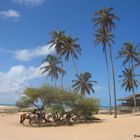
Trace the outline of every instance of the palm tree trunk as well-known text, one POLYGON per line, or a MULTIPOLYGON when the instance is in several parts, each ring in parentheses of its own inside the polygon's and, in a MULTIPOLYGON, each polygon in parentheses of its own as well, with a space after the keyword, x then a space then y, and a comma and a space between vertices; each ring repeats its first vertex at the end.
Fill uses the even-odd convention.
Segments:
POLYGON ((137 106, 136 101, 135 90, 133 88, 132 90, 133 94, 134 105, 135 113, 136 111, 137 106))
POLYGON ((54 79, 55 89, 57 87, 56 83, 57 79, 56 78, 54 79))
POLYGON ((53 79, 52 77, 51 81, 52 87, 53 85, 53 79))
MULTIPOLYGON (((132 89, 133 95, 134 105, 135 113, 136 111, 137 106, 136 103, 135 91, 133 87, 132 89)), ((131 64, 131 66, 133 75, 134 75, 134 64, 132 59, 131 64)), ((134 78, 135 77, 133 77, 133 78, 134 78)))
MULTIPOLYGON (((61 80, 61 87, 63 90, 63 85, 64 73, 62 71, 61 80)), ((61 68, 63 71, 63 62, 61 57, 61 68)))
POLYGON ((110 51, 110 59, 112 70, 113 86, 114 94, 114 118, 117 118, 117 111, 116 98, 116 89, 115 78, 115 74, 113 61, 112 54, 112 50, 111 46, 109 47, 110 51))
POLYGON ((71 54, 72 59, 73 63, 75 69, 77 74, 79 75, 79 72, 76 66, 73 55, 71 54))
POLYGON ((111 92, 110 87, 110 82, 109 73, 108 62, 106 52, 106 51, 105 49, 104 53, 106 65, 107 74, 108 82, 108 90, 109 100, 109 104, 110 108, 109 112, 110 116, 112 114, 111 103, 111 94, 110 90, 111 92))

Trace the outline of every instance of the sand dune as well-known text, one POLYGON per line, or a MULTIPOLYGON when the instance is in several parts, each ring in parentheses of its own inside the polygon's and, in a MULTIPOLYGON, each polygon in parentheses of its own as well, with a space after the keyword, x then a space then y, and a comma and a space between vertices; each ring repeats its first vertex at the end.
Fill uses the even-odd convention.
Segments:
MULTIPOLYGON (((71 126, 51 127, 37 128, 21 126, 19 123, 19 118, 20 114, 19 113, 17 114, 0 114, 0 140, 94 140, 127 140, 140 139, 139 137, 135 138, 134 137, 135 134, 140 136, 140 116, 126 115, 120 116, 116 119, 113 119, 113 116, 105 115, 97 115, 104 121, 101 123, 83 124, 71 126)), ((26 124, 27 126, 27 121, 26 124)))

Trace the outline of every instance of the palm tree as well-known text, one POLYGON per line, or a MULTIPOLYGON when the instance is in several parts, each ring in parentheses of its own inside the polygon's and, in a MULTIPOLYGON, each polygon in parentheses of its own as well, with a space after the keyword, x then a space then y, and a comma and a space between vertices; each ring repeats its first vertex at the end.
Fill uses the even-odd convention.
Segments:
POLYGON ((102 29, 98 29, 95 34, 95 43, 96 45, 100 45, 100 43, 103 47, 103 51, 105 59, 107 73, 108 83, 108 91, 109 99, 110 111, 110 115, 112 111, 111 110, 111 97, 110 86, 109 71, 108 61, 106 51, 106 46, 110 46, 111 44, 110 45, 111 42, 114 43, 113 41, 113 37, 114 37, 110 32, 109 34, 106 30, 102 29))
POLYGON ((113 8, 104 8, 100 10, 95 13, 95 19, 94 17, 93 21, 98 28, 98 25, 100 29, 102 26, 102 28, 107 30, 108 31, 112 31, 112 29, 116 27, 115 26, 114 20, 118 19, 119 21, 119 19, 113 12, 112 14, 113 8))
POLYGON ((125 86, 125 90, 131 92, 132 90, 134 103, 135 110, 136 112, 136 101, 135 94, 135 90, 138 86, 140 84, 138 80, 136 80, 136 77, 139 76, 140 76, 140 75, 137 75, 134 73, 132 68, 126 68, 123 72, 122 70, 122 75, 119 76, 119 78, 122 78, 122 85, 120 85, 124 88, 125 86))
MULTIPOLYGON (((98 27, 97 31, 98 33, 98 30, 103 31, 104 34, 105 34, 104 32, 106 32, 106 34, 111 34, 112 31, 115 26, 114 20, 116 19, 120 19, 113 13, 112 14, 113 8, 104 8, 100 10, 95 13, 95 16, 97 17, 94 18, 95 26, 98 27)), ((108 42, 105 43, 108 44, 109 49, 110 53, 110 59, 112 70, 113 85, 114 95, 114 111, 115 109, 114 118, 118 117, 117 116, 117 112, 116 99, 116 90, 115 77, 115 73, 113 61, 112 54, 112 50, 110 41, 113 42, 113 40, 111 39, 109 39, 108 42)), ((106 47, 105 45, 104 47, 106 47)))
POLYGON ((50 76, 52 80, 52 83, 54 79, 55 83, 55 88, 56 86, 56 80, 58 79, 59 75, 60 74, 65 72, 61 67, 60 69, 59 65, 61 62, 60 57, 58 57, 54 55, 49 55, 44 59, 44 63, 48 63, 44 66, 40 68, 43 69, 42 74, 46 73, 47 72, 48 73, 47 76, 50 76))
POLYGON ((81 52, 81 49, 79 44, 77 43, 78 39, 79 38, 73 38, 70 36, 66 36, 66 34, 63 38, 64 43, 64 47, 62 47, 62 50, 61 55, 64 56, 65 60, 68 61, 71 56, 71 58, 72 60, 77 73, 78 74, 79 73, 75 63, 75 59, 78 59, 78 54, 82 53, 81 52))
POLYGON ((125 66, 127 63, 129 67, 130 68, 134 69, 134 63, 139 63, 140 62, 139 57, 140 57, 140 53, 139 46, 135 46, 130 42, 125 42, 123 45, 123 46, 119 52, 119 56, 116 58, 124 58, 123 65, 125 66))
MULTIPOLYGON (((55 52, 56 50, 57 55, 59 55, 61 59, 61 67, 63 70, 63 59, 61 54, 62 48, 64 45, 63 39, 64 35, 65 32, 63 31, 55 31, 51 32, 51 41, 49 43, 50 45, 51 43, 50 48, 53 47, 55 47, 55 52)), ((62 73, 61 76, 61 86, 63 90, 63 83, 64 73, 62 73)))
POLYGON ((72 81, 73 83, 72 87, 74 88, 74 92, 78 93, 79 91, 81 95, 84 96, 85 96, 87 92, 90 96, 91 91, 93 94, 95 92, 93 88, 93 83, 98 83, 95 81, 91 80, 92 76, 89 72, 84 72, 86 73, 82 73, 78 75, 77 73, 76 75, 77 79, 72 81))
POLYGON ((51 35, 51 41, 49 43, 50 45, 51 43, 50 48, 52 47, 55 47, 55 50, 58 55, 61 55, 61 51, 63 46, 64 46, 63 40, 64 34, 66 32, 59 30, 61 31, 54 31, 50 33, 51 35))

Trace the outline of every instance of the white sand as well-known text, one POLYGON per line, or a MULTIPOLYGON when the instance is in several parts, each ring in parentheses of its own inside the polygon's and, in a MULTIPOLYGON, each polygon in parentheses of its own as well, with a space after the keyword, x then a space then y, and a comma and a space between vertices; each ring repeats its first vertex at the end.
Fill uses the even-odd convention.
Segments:
POLYGON ((21 126, 19 123, 19 118, 20 114, 15 114, 11 115, 5 114, 0 114, 0 140, 127 140, 140 139, 140 138, 134 138, 134 134, 140 135, 140 116, 126 115, 120 116, 116 119, 113 118, 113 116, 107 115, 99 115, 97 116, 104 120, 102 123, 83 124, 71 126, 51 127, 36 128, 30 127, 21 126))

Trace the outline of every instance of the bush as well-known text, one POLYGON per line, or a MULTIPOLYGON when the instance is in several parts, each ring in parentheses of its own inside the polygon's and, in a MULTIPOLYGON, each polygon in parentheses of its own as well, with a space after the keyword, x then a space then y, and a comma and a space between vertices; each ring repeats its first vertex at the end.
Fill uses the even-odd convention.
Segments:
POLYGON ((31 106, 32 102, 33 101, 29 98, 25 96, 23 97, 18 101, 16 102, 16 106, 20 108, 27 108, 31 106))
POLYGON ((79 113, 77 114, 81 114, 79 115, 84 117, 84 119, 88 119, 90 117, 94 114, 98 112, 99 108, 99 101, 97 99, 83 98, 79 100, 74 106, 73 110, 76 110, 74 111, 79 113))

